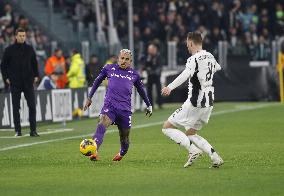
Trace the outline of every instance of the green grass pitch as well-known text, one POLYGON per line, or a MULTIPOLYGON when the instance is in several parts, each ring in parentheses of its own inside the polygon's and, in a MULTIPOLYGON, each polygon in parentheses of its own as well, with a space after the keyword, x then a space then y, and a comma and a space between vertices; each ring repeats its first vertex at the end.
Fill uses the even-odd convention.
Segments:
MULTIPOLYGON (((161 129, 162 123, 180 104, 167 105, 163 110, 155 110, 151 118, 145 117, 144 113, 138 112, 133 115, 133 128, 130 135, 131 143, 129 151, 121 162, 114 163, 110 160, 119 151, 119 138, 114 126, 110 127, 110 132, 106 134, 104 142, 100 150, 100 161, 92 162, 79 153, 79 144, 84 135, 91 134, 95 130, 97 119, 85 119, 68 122, 66 128, 75 129, 56 133, 51 131, 62 128, 62 124, 46 123, 39 125, 38 129, 40 133, 48 131, 49 134, 42 134, 40 138, 23 137, 19 138, 8 138, 14 134, 12 131, 0 131, 0 195, 149 195, 268 195, 284 195, 284 105, 276 103, 216 103, 209 124, 200 131, 200 135, 204 136, 215 148, 226 162, 220 169, 209 169, 210 161, 207 155, 202 156, 192 167, 184 169, 183 166, 187 159, 187 151, 179 146, 162 134, 161 129)), ((26 128, 23 133, 29 133, 26 128)))

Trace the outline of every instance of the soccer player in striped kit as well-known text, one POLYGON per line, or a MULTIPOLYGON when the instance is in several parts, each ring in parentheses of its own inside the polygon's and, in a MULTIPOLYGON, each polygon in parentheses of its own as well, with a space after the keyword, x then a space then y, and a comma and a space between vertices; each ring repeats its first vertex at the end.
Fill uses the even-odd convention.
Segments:
POLYGON ((208 123, 213 107, 214 96, 213 77, 216 71, 221 70, 220 66, 217 62, 212 54, 202 49, 202 37, 200 33, 196 32, 189 32, 187 36, 187 47, 192 56, 188 58, 184 71, 170 84, 162 89, 162 95, 167 96, 171 94, 171 91, 179 86, 187 80, 189 80, 188 87, 188 97, 184 104, 172 114, 164 124, 162 131, 168 137, 187 149, 189 152, 189 157, 184 166, 185 167, 191 166, 194 161, 204 152, 208 154, 212 161, 212 167, 218 167, 224 163, 222 159, 206 139, 197 134, 197 131, 201 129, 204 124, 208 123), (184 127, 186 131, 185 133, 179 130, 178 127, 184 127))
MULTIPOLYGON (((103 80, 106 78, 108 79, 108 85, 104 101, 104 105, 101 111, 99 124, 97 126, 96 132, 93 136, 94 141, 96 141, 97 147, 99 149, 103 141, 104 135, 107 128, 112 124, 116 124, 119 130, 121 148, 119 153, 114 156, 113 161, 120 161, 127 152, 129 147, 129 134, 131 126, 131 98, 132 90, 133 86, 135 86, 139 94, 143 99, 147 106, 146 115, 152 116, 152 107, 144 89, 143 83, 142 83, 138 72, 131 68, 130 66, 132 62, 132 52, 127 49, 122 49, 118 57, 118 64, 108 64, 104 66, 99 75, 94 82, 86 103, 83 110, 85 110, 92 104, 91 100, 95 92, 103 80)), ((96 153, 90 156, 90 160, 98 160, 98 154, 96 153)))

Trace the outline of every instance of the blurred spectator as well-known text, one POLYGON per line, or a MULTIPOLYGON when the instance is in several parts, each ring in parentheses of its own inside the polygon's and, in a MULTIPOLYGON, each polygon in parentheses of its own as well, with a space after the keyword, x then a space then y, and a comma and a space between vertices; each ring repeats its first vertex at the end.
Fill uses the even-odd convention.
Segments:
POLYGON ((100 65, 98 57, 96 55, 92 55, 90 58, 90 62, 87 64, 86 69, 86 78, 88 85, 88 86, 92 86, 94 79, 99 75, 100 71, 102 68, 102 66, 100 65))
POLYGON ((243 31, 248 31, 250 24, 254 23, 257 24, 258 22, 258 16, 256 15, 257 7, 255 4, 246 8, 245 12, 241 12, 240 11, 239 18, 241 22, 243 31))
POLYGON ((47 75, 51 75, 56 69, 60 67, 63 71, 63 73, 58 79, 56 83, 56 87, 59 88, 65 88, 66 85, 68 81, 67 82, 66 70, 66 66, 65 59, 63 56, 62 50, 60 49, 56 49, 54 53, 54 55, 47 59, 45 66, 45 74, 47 75))
POLYGON ((256 50, 256 57, 255 55, 256 60, 269 60, 270 54, 270 48, 269 44, 265 38, 265 37, 261 35, 259 38, 258 45, 257 43, 256 50))
MULTIPOLYGON (((182 0, 160 0, 148 1, 133 1, 134 15, 133 14, 135 49, 135 58, 146 52, 148 43, 156 43, 161 46, 159 51, 162 56, 166 56, 167 52, 167 41, 177 41, 178 63, 183 65, 188 55, 183 52, 185 46, 183 40, 186 40, 186 32, 198 30, 204 34, 204 48, 217 55, 218 41, 227 40, 230 44, 230 51, 239 55, 246 54, 247 50, 247 42, 252 42, 249 48, 258 46, 259 37, 262 36, 269 42, 276 36, 281 36, 284 32, 284 13, 283 9, 284 3, 282 0, 250 0, 246 1, 242 0, 190 0, 186 1, 182 0)), ((13 11, 13 7, 8 3, 0 0, 0 43, 2 47, 0 49, 14 42, 14 36, 10 34, 15 30, 15 27, 21 27, 27 29, 27 42, 34 47, 39 58, 44 59, 46 55, 48 40, 46 36, 36 27, 30 24, 28 18, 13 11)), ((75 30, 78 22, 82 22, 86 28, 90 22, 96 24, 95 10, 94 1, 88 0, 54 0, 55 10, 62 12, 66 17, 71 19, 75 30)), ((114 24, 117 29, 118 35, 123 46, 128 44, 127 7, 127 0, 112 1, 113 7, 114 24)), ((105 1, 99 1, 99 5, 101 13, 103 31, 107 34, 108 24, 105 1)))
POLYGON ((280 35, 284 33, 284 16, 283 5, 280 3, 276 3, 275 7, 276 11, 275 15, 276 17, 275 29, 275 33, 276 35, 280 35))
POLYGON ((255 46, 254 41, 253 43, 252 38, 250 34, 248 33, 246 33, 245 36, 245 49, 248 55, 249 54, 251 57, 251 59, 255 59, 255 48, 256 50, 255 46))
MULTIPOLYGON (((15 22, 15 18, 14 13, 12 7, 9 3, 6 3, 4 6, 4 10, 0 11, 0 18, 1 24, 2 22, 13 26, 15 22)), ((8 26, 7 24, 6 26, 8 26)))
MULTIPOLYGON (((145 53, 146 47, 149 43, 158 43, 161 47, 159 52, 166 56, 166 45, 167 41, 177 41, 177 51, 181 53, 184 49, 184 45, 182 40, 186 40, 186 32, 199 30, 204 36, 204 48, 216 54, 217 45, 219 40, 226 40, 230 43, 230 47, 234 48, 233 53, 241 55, 246 53, 246 41, 252 42, 251 47, 255 47, 258 43, 259 36, 263 35, 268 42, 277 35, 282 35, 284 31, 284 12, 283 10, 284 2, 280 0, 251 0, 247 1, 241 0, 190 0, 186 1, 182 0, 157 0, 153 1, 133 1, 134 13, 133 18, 134 28, 135 50, 136 54, 145 53), (248 39, 247 31, 250 34, 248 39), (138 48, 136 44, 140 44, 138 48)), ((65 9, 69 11, 72 16, 74 23, 81 21, 87 26, 89 22, 96 23, 94 15, 93 2, 89 0, 76 1, 72 0, 62 0, 56 4, 65 5, 65 9)), ((127 45, 128 37, 126 20, 127 22, 127 0, 113 1, 114 22, 118 32, 118 35, 123 45, 127 45)), ((103 29, 107 34, 106 6, 105 2, 100 1, 103 29)), ((178 59, 178 64, 183 64, 188 56, 183 54, 178 59)))
POLYGON ((147 73, 148 78, 147 83, 147 93, 151 103, 154 108, 153 93, 152 95, 153 85, 155 85, 156 89, 156 93, 157 97, 156 104, 157 102, 159 108, 163 107, 162 106, 161 93, 161 84, 160 79, 162 70, 162 66, 160 62, 160 55, 159 55, 157 46, 153 44, 151 44, 148 46, 147 53, 142 59, 142 66, 143 64, 142 70, 145 70, 147 73))
POLYGON ((75 49, 74 48, 71 52, 71 63, 70 68, 67 74, 68 79, 70 88, 77 88, 84 87, 85 81, 86 81, 85 74, 85 64, 79 52, 75 49))
POLYGON ((112 54, 112 56, 111 54, 105 64, 113 64, 117 63, 118 59, 118 57, 117 56, 112 54))
POLYGON ((219 28, 218 27, 214 27, 212 33, 209 37, 210 43, 210 49, 211 53, 215 56, 217 56, 218 52, 218 43, 219 41, 223 41, 224 39, 223 35, 221 33, 219 28))
POLYGON ((57 84, 56 86, 58 80, 63 74, 64 73, 62 67, 59 66, 54 69, 54 70, 50 75, 44 76, 39 85, 37 89, 40 90, 48 90, 55 89, 57 88, 57 84))

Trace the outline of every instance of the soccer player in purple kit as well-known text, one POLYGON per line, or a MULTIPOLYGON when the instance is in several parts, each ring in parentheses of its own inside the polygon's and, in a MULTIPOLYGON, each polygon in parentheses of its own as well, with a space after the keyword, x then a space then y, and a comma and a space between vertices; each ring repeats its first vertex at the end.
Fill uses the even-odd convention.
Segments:
MULTIPOLYGON (((86 110, 92 103, 91 99, 102 81, 106 78, 108 79, 108 85, 106 93, 104 100, 104 104, 102 110, 101 108, 100 120, 95 133, 92 137, 97 144, 98 151, 103 141, 103 138, 107 128, 112 124, 116 124, 119 130, 120 142, 121 145, 120 152, 113 157, 113 161, 120 161, 127 152, 129 147, 129 134, 131 126, 131 98, 132 90, 133 86, 135 86, 139 94, 143 99, 147 106, 146 113, 150 117, 152 114, 152 107, 145 91, 138 72, 131 68, 130 66, 132 62, 132 52, 127 49, 122 49, 118 57, 118 64, 106 64, 101 71, 99 75, 95 80, 92 87, 91 91, 89 93, 88 98, 83 109, 86 110)), ((94 161, 98 160, 98 152, 88 157, 94 161)))

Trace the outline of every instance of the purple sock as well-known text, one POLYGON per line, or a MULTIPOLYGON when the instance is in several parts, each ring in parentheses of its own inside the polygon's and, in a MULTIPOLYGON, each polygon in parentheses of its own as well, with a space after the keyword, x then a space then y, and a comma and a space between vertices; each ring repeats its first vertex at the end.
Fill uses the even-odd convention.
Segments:
POLYGON ((104 135, 106 131, 106 129, 104 125, 100 124, 98 124, 96 131, 96 133, 92 136, 94 137, 92 137, 94 141, 95 141, 97 145, 97 149, 99 149, 100 145, 102 144, 104 135))
POLYGON ((129 143, 127 142, 128 143, 124 142, 121 142, 121 144, 120 155, 123 156, 127 153, 129 147, 129 143))

